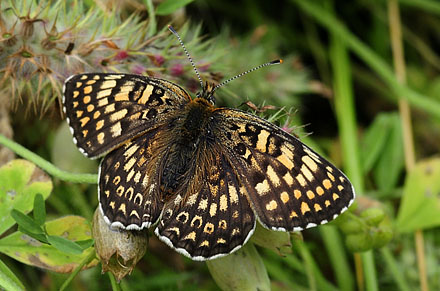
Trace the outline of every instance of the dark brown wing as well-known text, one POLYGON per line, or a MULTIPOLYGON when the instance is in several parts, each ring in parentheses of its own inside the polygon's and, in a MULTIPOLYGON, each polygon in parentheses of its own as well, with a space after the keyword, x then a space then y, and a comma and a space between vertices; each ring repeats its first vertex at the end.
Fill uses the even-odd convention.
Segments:
POLYGON ((223 149, 231 159, 231 165, 239 174, 239 182, 246 186, 249 200, 261 223, 268 228, 275 230, 296 231, 326 223, 336 217, 350 206, 354 199, 355 195, 353 187, 345 175, 329 162, 316 153, 293 136, 287 133, 280 128, 256 116, 235 109, 217 109, 213 118, 214 130, 214 135, 221 140, 223 149))
POLYGON ((185 104, 191 100, 190 96, 178 86, 170 82, 164 80, 149 78, 137 75, 118 74, 92 73, 72 76, 66 80, 64 87, 63 108, 73 135, 75 143, 83 154, 91 158, 97 158, 116 148, 131 138, 155 126, 165 123, 168 117, 168 113, 179 109, 185 104))
POLYGON ((160 198, 159 187, 159 180, 158 161, 165 148, 163 137, 163 127, 157 127, 127 142, 115 150, 106 155, 101 163, 99 173, 99 196, 100 208, 107 223, 114 227, 139 230, 148 227, 157 222, 163 208, 163 203, 160 198))
POLYGON ((203 260, 212 259, 226 255, 238 249, 245 244, 255 229, 255 217, 247 198, 246 189, 240 182, 235 170, 226 156, 220 151, 218 146, 214 144, 210 146, 201 146, 198 151, 192 172, 192 177, 185 190, 166 206, 155 232, 161 240, 180 253, 194 260, 203 260))

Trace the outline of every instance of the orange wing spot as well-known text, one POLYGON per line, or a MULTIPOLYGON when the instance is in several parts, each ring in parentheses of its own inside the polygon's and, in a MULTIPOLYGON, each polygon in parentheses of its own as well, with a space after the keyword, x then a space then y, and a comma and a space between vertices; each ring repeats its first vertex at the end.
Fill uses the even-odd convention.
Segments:
POLYGON ((270 134, 268 131, 264 130, 262 130, 258 136, 257 138, 258 138, 256 146, 256 149, 262 152, 266 152, 266 146, 268 139, 268 138, 270 134))
POLYGON ((315 198, 315 195, 313 191, 309 190, 306 192, 307 197, 311 200, 315 198))
POLYGON ((83 90, 84 94, 88 94, 92 92, 92 86, 88 85, 90 86, 83 87, 85 88, 83 90))
POLYGON ((89 117, 85 117, 81 119, 80 118, 81 126, 82 127, 83 127, 89 122, 90 118, 89 117))
POLYGON ((100 132, 97 136, 97 140, 99 144, 103 144, 104 142, 105 134, 104 132, 100 132))
POLYGON ((81 82, 76 82, 76 88, 77 88, 81 87, 83 83, 81 82))
POLYGON ((313 182, 314 178, 313 174, 311 173, 309 169, 306 165, 302 165, 301 169, 300 170, 302 174, 306 177, 308 181, 313 182))
POLYGON ((203 246, 209 247, 209 241, 208 240, 204 240, 199 246, 200 247, 205 247, 203 246))
POLYGON ((333 196, 332 196, 334 201, 340 198, 338 194, 334 193, 333 192, 333 196))
POLYGON ((76 101, 74 102, 73 103, 73 108, 75 108, 80 104, 76 101))
POLYGON ((325 206, 328 207, 332 204, 331 203, 329 200, 325 200, 325 206))
POLYGON ((231 234, 231 236, 235 236, 234 235, 240 234, 240 229, 238 228, 234 228, 231 234))
POLYGON ((326 189, 330 189, 332 186, 332 184, 329 179, 324 179, 323 181, 323 185, 325 188, 326 189))
POLYGON ((88 130, 83 130, 82 133, 84 138, 87 136, 88 132, 88 130))
POLYGON ((302 160, 307 166, 311 171, 316 172, 318 168, 318 166, 314 160, 308 155, 306 155, 302 157, 302 160))
POLYGON ((104 120, 99 120, 96 124, 96 130, 100 130, 103 126, 104 124, 104 120))
POLYGON ((338 185, 338 190, 341 191, 345 188, 341 185, 338 185))
POLYGON ((115 202, 113 201, 112 200, 109 204, 109 206, 113 209, 115 209, 115 202))
POLYGON ((94 110, 94 105, 90 104, 87 106, 87 111, 90 112, 94 110))
POLYGON ((327 165, 326 170, 331 173, 333 172, 333 169, 329 166, 328 167, 327 165))
POLYGON ((270 202, 266 204, 266 208, 268 211, 272 211, 276 209, 277 209, 278 206, 276 201, 275 200, 271 200, 270 202))
POLYGON ((97 80, 90 80, 86 82, 87 85, 91 85, 97 82, 95 81, 97 80))
POLYGON ((316 193, 320 196, 322 196, 324 193, 324 191, 322 187, 318 186, 317 188, 316 186, 316 193))
POLYGON ((76 117, 79 118, 82 116, 83 112, 84 111, 79 110, 77 111, 76 112, 76 117))
POLYGON ((346 180, 344 177, 340 176, 339 179, 343 184, 346 180))
POLYGON ((321 211, 322 209, 320 205, 316 203, 314 205, 315 212, 321 211))
POLYGON ((88 79, 88 76, 86 75, 82 75, 80 78, 80 80, 83 80, 88 79))
POLYGON ((296 177, 296 179, 302 187, 304 187, 308 184, 307 183, 303 175, 302 174, 298 174, 296 177))
POLYGON ((297 218, 298 216, 296 212, 294 211, 292 211, 289 217, 292 219, 293 218, 297 218))
POLYGON ((284 191, 284 192, 281 193, 280 197, 281 201, 285 204, 289 201, 290 198, 288 193, 284 191))
POLYGON ((85 95, 83 98, 83 100, 84 104, 88 104, 91 100, 91 99, 90 95, 85 95))
POLYGON ((285 181, 289 186, 293 185, 294 180, 293 179, 293 178, 289 172, 287 172, 283 177, 283 178, 285 181))
POLYGON ((280 180, 277 173, 275 171, 270 165, 268 165, 266 175, 267 173, 267 175, 275 187, 280 185, 280 180))
POLYGON ((195 241, 196 239, 196 235, 195 231, 193 231, 191 232, 182 239, 185 240, 190 240, 195 241))
POLYGON ((226 244, 226 240, 222 238, 220 238, 217 240, 217 244, 226 244))
POLYGON ((122 203, 119 208, 118 210, 121 211, 125 216, 126 214, 126 207, 125 203, 122 203))
POLYGON ((113 182, 114 185, 118 185, 120 183, 121 179, 121 177, 119 176, 115 176, 112 182, 113 182))
POLYGON ((96 111, 93 116, 94 119, 96 119, 101 115, 100 111, 96 111))
POLYGON ((301 207, 301 211, 303 215, 307 212, 310 211, 310 207, 309 206, 306 202, 302 202, 301 207))
POLYGON ((258 194, 262 196, 269 192, 270 190, 269 184, 266 178, 265 180, 264 180, 256 185, 255 188, 257 190, 258 194))
POLYGON ((300 199, 302 196, 302 194, 300 190, 294 190, 294 195, 296 199, 300 199))
POLYGON ((75 91, 77 90, 73 91, 73 98, 75 98, 79 95, 79 91, 75 91))

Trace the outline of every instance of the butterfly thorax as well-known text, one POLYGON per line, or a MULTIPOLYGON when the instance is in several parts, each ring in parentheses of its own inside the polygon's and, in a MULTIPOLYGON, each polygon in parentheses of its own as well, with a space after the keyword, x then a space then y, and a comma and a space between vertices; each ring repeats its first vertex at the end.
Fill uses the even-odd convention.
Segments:
POLYGON ((209 138, 211 133, 209 122, 214 108, 207 100, 200 98, 196 98, 185 106, 184 111, 174 120, 170 133, 170 137, 173 141, 169 146, 162 169, 161 190, 163 196, 162 199, 166 201, 174 196, 179 187, 182 187, 184 181, 188 181, 187 176, 191 176, 193 167, 195 163, 196 152, 201 142, 206 142, 209 138))

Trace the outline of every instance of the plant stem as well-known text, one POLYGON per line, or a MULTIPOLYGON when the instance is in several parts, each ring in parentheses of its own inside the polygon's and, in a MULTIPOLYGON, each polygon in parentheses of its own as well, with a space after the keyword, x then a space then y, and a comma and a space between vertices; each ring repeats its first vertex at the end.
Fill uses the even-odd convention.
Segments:
POLYGON ((92 250, 91 250, 89 255, 83 259, 83 260, 75 269, 66 280, 60 288, 59 290, 62 291, 66 289, 67 287, 71 282, 77 275, 82 269, 85 265, 89 264, 96 256, 94 249, 92 250))
MULTIPOLYGON (((390 36, 393 56, 394 68, 397 80, 403 84, 406 84, 406 70, 404 58, 404 52, 402 42, 402 37, 400 16, 398 0, 388 0, 388 14, 390 30, 390 36)), ((399 110, 403 135, 403 139, 406 169, 408 174, 414 167, 415 163, 415 153, 413 139, 410 107, 408 102, 402 98, 399 98, 399 110)), ((420 287, 422 291, 428 291, 428 284, 426 268, 426 262, 425 257, 423 232, 420 230, 415 231, 415 241, 417 258, 420 281, 420 287)))
POLYGON ((84 183, 96 184, 98 180, 97 174, 82 174, 70 173, 62 170, 58 168, 51 163, 42 158, 36 154, 11 140, 0 134, 0 144, 5 146, 9 148, 13 151, 18 155, 32 162, 45 171, 51 175, 64 181, 84 183))

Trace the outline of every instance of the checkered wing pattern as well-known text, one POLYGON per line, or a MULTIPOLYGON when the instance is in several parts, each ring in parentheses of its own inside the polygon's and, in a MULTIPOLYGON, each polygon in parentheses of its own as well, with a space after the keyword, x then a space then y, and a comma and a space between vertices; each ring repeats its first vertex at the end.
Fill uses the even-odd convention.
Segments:
POLYGON ((140 230, 148 227, 157 222, 163 208, 163 202, 160 198, 159 188, 158 184, 159 178, 159 172, 157 168, 159 156, 158 152, 163 151, 164 144, 158 143, 163 132, 163 127, 157 127, 125 143, 120 147, 106 155, 102 161, 100 166, 99 183, 99 194, 100 208, 107 223, 113 227, 140 230))
POLYGON ((218 145, 206 145, 200 147, 195 164, 191 171, 191 178, 181 194, 172 202, 166 205, 161 219, 155 231, 160 239, 181 253, 195 260, 202 260, 211 259, 228 254, 239 248, 247 242, 254 230, 256 221, 255 216, 248 201, 246 188, 241 182, 238 174, 227 157, 221 151, 218 145))
POLYGON ((63 108, 74 137, 74 141, 82 153, 91 158, 99 157, 118 147, 129 139, 146 131, 155 126, 165 123, 169 112, 179 109, 186 103, 191 100, 190 96, 178 86, 168 81, 164 80, 149 78, 137 75, 93 73, 75 75, 66 80, 64 90, 63 108))
POLYGON ((326 223, 336 217, 350 206, 354 198, 354 191, 351 184, 342 172, 297 139, 280 128, 256 116, 235 109, 220 109, 215 111, 216 134, 224 141, 223 146, 231 160, 231 165, 239 174, 238 178, 241 184, 245 186, 248 199, 260 221, 264 226, 274 230, 296 231, 326 223))

